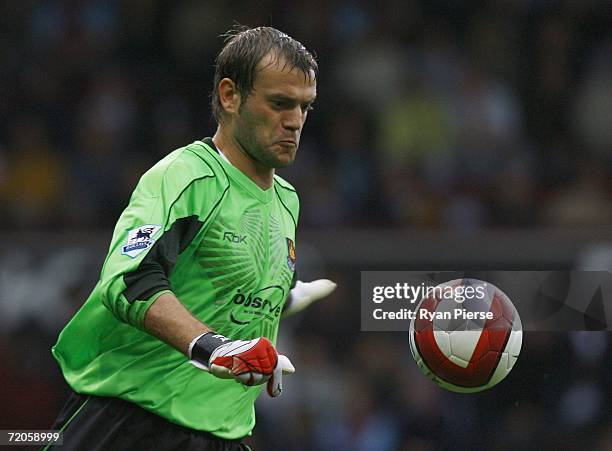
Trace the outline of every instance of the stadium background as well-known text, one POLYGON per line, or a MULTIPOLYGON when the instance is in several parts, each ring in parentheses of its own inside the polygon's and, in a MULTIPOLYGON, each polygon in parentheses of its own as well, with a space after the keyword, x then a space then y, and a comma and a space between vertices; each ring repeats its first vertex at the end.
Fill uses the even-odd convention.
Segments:
POLYGON ((114 1, 5 1, 0 7, 0 428, 49 428, 68 391, 48 351, 57 334, 94 285, 113 225, 141 174, 168 151, 214 132, 209 109, 213 57, 223 43, 218 36, 234 23, 277 26, 316 51, 320 64, 319 97, 305 129, 296 165, 282 174, 297 187, 303 201, 298 249, 302 277, 329 276, 340 284, 333 297, 282 324, 281 348, 291 356, 298 370, 280 400, 260 399, 258 424, 251 442, 261 450, 612 449, 612 339, 607 332, 528 333, 516 369, 500 387, 478 395, 456 395, 442 391, 419 374, 410 356, 406 335, 359 332, 359 271, 366 269, 534 269, 609 268, 612 215, 612 9, 607 1, 508 0, 491 2, 405 1, 257 1, 164 2, 152 0, 114 1))

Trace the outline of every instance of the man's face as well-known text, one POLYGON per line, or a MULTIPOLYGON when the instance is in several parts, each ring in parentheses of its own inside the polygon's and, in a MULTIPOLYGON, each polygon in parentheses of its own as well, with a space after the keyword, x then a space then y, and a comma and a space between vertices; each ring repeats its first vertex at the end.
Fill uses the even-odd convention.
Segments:
POLYGON ((313 72, 308 78, 298 69, 283 68, 284 60, 277 61, 268 54, 258 65, 258 70, 252 90, 247 98, 243 99, 234 123, 234 137, 249 156, 262 165, 272 168, 284 168, 294 161, 299 143, 301 132, 312 104, 316 96, 316 81, 313 72))

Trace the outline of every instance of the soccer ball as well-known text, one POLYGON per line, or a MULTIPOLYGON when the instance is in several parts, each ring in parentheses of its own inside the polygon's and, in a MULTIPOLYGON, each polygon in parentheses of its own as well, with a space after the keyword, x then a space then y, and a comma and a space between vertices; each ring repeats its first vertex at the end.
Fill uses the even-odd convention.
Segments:
POLYGON ((492 284, 475 279, 456 279, 431 288, 418 305, 410 325, 409 340, 412 354, 422 372, 442 387, 453 392, 474 393, 493 387, 507 376, 515 364, 521 349, 522 341, 522 326, 518 312, 506 294, 492 284))

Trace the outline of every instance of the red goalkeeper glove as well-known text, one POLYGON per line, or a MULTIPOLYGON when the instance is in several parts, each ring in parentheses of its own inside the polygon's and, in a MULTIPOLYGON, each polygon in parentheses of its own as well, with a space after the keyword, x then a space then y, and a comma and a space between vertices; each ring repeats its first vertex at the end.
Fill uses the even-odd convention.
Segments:
POLYGON ((287 357, 278 354, 271 342, 266 338, 262 337, 251 340, 231 340, 221 335, 209 332, 195 338, 189 346, 188 354, 193 365, 223 379, 233 379, 248 386, 259 385, 267 382, 267 390, 269 395, 273 397, 279 396, 282 391, 282 375, 294 373, 295 369, 287 357))

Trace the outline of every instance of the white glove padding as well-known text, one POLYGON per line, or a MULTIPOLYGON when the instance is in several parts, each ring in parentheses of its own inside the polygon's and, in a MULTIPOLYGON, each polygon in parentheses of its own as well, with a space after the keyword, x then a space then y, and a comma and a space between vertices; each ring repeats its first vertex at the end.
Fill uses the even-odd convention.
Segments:
POLYGON ((290 292, 289 306, 283 311, 283 316, 290 316, 302 310, 314 302, 327 296, 333 292, 337 286, 337 284, 327 279, 321 279, 310 282, 297 281, 296 285, 290 292))
POLYGON ((282 378, 283 374, 291 374, 295 372, 295 368, 287 357, 283 355, 278 355, 278 361, 276 366, 271 377, 268 381, 267 386, 267 391, 270 397, 275 397, 280 396, 282 392, 282 378))

